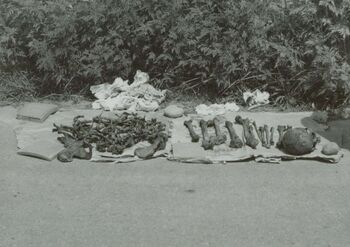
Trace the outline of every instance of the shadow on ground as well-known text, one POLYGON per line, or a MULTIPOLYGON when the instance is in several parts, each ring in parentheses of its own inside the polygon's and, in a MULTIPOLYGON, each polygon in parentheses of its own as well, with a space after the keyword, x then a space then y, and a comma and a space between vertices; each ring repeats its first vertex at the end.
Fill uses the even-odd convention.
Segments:
POLYGON ((338 120, 332 121, 328 123, 329 127, 330 128, 326 128, 326 125, 324 125, 318 124, 315 128, 315 122, 312 118, 311 115, 310 117, 306 117, 301 120, 301 123, 307 128, 308 128, 312 130, 319 135, 332 142, 336 142, 338 145, 344 149, 350 150, 350 120, 338 120))

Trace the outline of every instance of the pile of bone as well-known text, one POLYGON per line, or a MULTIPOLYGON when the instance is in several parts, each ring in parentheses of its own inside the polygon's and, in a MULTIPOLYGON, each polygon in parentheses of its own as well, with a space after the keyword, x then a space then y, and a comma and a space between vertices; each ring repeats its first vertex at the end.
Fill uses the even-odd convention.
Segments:
POLYGON ((73 158, 90 159, 92 147, 95 146, 96 150, 100 152, 108 152, 116 155, 120 155, 128 148, 142 141, 147 141, 152 145, 142 148, 138 148, 134 151, 136 156, 143 159, 151 158, 156 151, 165 149, 168 136, 165 132, 166 127, 165 124, 160 122, 155 119, 147 120, 143 117, 141 117, 136 114, 123 113, 113 118, 109 118, 98 116, 90 120, 84 119, 84 116, 76 116, 73 120, 73 126, 55 125, 53 130, 59 134, 58 140, 65 146, 65 150, 58 155, 58 159, 63 162, 71 162, 73 158), (83 151, 89 147, 89 151, 83 151))
MULTIPOLYGON (((275 128, 265 125, 258 127, 255 121, 245 118, 245 119, 238 115, 235 119, 235 123, 228 121, 225 122, 225 126, 228 131, 230 139, 229 148, 241 148, 245 145, 255 149, 256 149, 260 142, 263 147, 269 149, 274 146, 288 154, 293 155, 304 155, 310 153, 315 150, 316 145, 320 142, 320 138, 317 137, 315 133, 305 128, 294 128, 291 126, 285 126, 279 125, 277 128, 279 138, 277 142, 274 141, 274 136, 275 128), (234 129, 234 123, 243 126, 243 135, 241 139, 234 129)), ((184 124, 187 128, 190 134, 192 142, 198 142, 202 139, 202 147, 206 150, 212 150, 214 146, 226 143, 227 137, 220 128, 220 121, 217 117, 210 121, 201 120, 198 122, 201 129, 202 138, 195 132, 192 120, 185 121, 184 124), (215 135, 210 137, 208 130, 209 127, 214 127, 215 131, 215 135)))

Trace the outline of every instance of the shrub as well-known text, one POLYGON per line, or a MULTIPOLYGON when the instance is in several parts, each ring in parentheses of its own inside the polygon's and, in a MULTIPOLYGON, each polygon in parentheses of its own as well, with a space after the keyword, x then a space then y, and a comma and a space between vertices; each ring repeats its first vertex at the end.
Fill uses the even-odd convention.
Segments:
POLYGON ((160 1, 156 0, 143 1, 111 0, 43 0, 39 3, 33 0, 3 0, 0 23, 0 30, 3 34, 0 41, 0 69, 7 71, 25 70, 41 79, 41 92, 86 92, 90 85, 110 81, 117 76, 131 79, 137 69, 149 72, 153 83, 160 87, 176 87, 195 90, 211 90, 220 95, 227 95, 238 90, 260 88, 270 91, 275 102, 286 103, 290 98, 317 103, 321 107, 340 105, 347 101, 349 93, 350 2, 343 0, 286 0, 282 1, 240 0, 235 1, 195 0, 160 1))

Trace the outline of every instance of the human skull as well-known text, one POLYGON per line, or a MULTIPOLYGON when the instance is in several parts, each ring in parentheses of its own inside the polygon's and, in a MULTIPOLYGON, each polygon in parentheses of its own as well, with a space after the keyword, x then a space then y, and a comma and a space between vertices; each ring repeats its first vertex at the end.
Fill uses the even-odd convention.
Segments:
POLYGON ((282 138, 281 147, 281 149, 287 153, 287 154, 296 155, 304 155, 310 153, 314 150, 316 145, 320 140, 316 135, 315 133, 310 131, 306 128, 294 128, 286 131, 282 138))

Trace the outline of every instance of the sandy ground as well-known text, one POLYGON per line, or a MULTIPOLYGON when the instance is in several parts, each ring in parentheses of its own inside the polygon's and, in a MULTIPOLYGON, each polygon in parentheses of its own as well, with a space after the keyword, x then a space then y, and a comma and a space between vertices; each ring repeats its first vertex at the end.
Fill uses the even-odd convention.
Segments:
POLYGON ((339 247, 350 246, 350 152, 346 151, 345 158, 337 165, 308 161, 285 162, 279 165, 265 164, 258 164, 254 162, 223 165, 180 164, 161 159, 120 165, 100 164, 79 161, 69 164, 42 161, 17 155, 15 136, 9 127, 0 126, 1 157, 0 162, 0 246, 47 247, 70 246, 74 247, 133 246, 234 246, 270 247, 277 246, 339 247))

